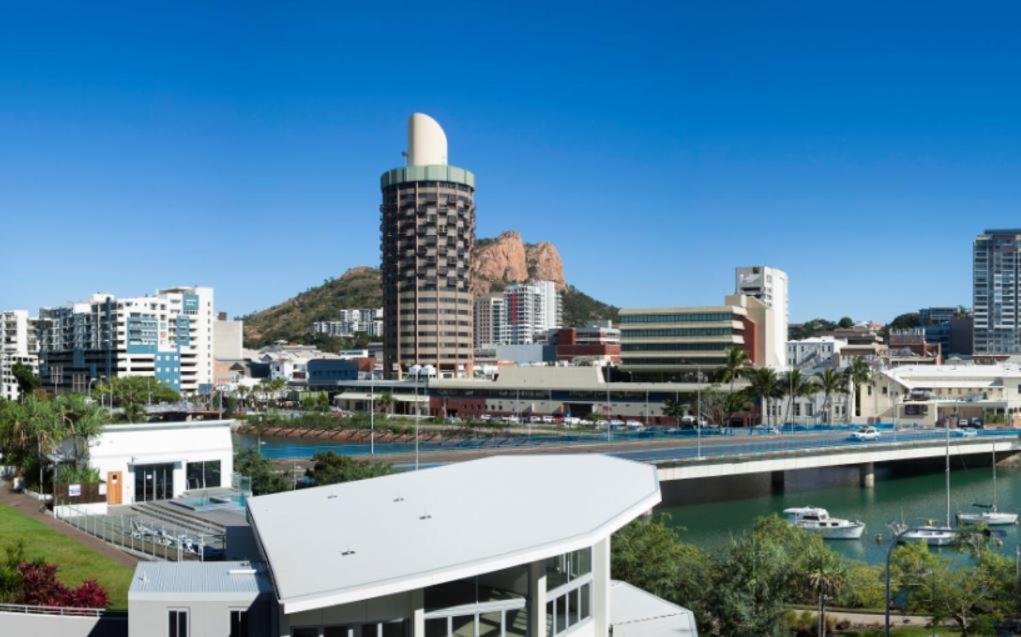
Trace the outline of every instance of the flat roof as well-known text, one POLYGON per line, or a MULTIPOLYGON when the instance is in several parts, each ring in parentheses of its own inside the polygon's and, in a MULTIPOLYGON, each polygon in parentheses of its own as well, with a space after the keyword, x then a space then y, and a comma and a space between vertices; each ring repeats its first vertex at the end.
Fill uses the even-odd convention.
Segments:
POLYGON ((311 610, 408 591, 547 558, 597 543, 660 502, 660 491, 654 466, 596 454, 498 456, 378 478, 249 498, 249 514, 285 613, 311 610))
POLYGON ((212 562, 138 562, 128 593, 129 601, 173 601, 177 602, 206 601, 251 602, 261 594, 273 592, 264 564, 259 562, 239 561, 212 562))
POLYGON ((627 582, 612 580, 610 590, 610 621, 613 637, 697 637, 698 633, 694 614, 689 610, 664 600, 627 582))

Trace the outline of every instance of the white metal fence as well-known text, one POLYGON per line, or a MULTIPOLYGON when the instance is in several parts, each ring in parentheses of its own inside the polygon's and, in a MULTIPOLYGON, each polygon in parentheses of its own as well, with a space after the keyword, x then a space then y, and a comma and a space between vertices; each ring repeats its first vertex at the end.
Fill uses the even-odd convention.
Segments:
POLYGON ((100 617, 108 615, 122 616, 125 614, 113 611, 109 611, 103 608, 89 608, 33 605, 6 603, 0 603, 0 612, 69 616, 100 617))
POLYGON ((63 521, 88 534, 114 545, 164 561, 221 559, 224 548, 224 534, 199 532, 146 516, 137 512, 131 512, 97 515, 75 505, 61 505, 64 514, 60 517, 63 521))

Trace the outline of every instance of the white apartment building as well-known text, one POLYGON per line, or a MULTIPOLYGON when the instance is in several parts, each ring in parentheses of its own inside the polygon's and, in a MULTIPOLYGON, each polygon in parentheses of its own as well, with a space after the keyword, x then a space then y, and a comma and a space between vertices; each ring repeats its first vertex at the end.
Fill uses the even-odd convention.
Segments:
POLYGON ((509 285, 503 292, 503 300, 506 319, 504 334, 505 344, 526 344, 545 341, 548 331, 562 326, 562 299, 553 281, 536 281, 529 283, 517 283, 509 285))
POLYGON ((788 368, 801 369, 814 369, 822 367, 840 367, 840 351, 847 345, 847 341, 829 336, 822 336, 797 340, 787 341, 787 350, 786 363, 788 368))
POLYGON ((321 321, 313 323, 313 333, 337 337, 351 337, 362 331, 372 338, 381 338, 383 331, 383 308, 355 308, 340 310, 338 318, 330 321, 321 321))
POLYGON ((735 271, 735 293, 753 297, 759 299, 768 307, 774 310, 770 329, 771 333, 767 339, 772 351, 768 353, 766 358, 770 360, 783 361, 787 359, 785 345, 788 339, 789 311, 788 286, 788 274, 780 269, 762 265, 737 267, 735 271))
POLYGON ((38 359, 35 351, 34 324, 30 319, 26 310, 0 311, 0 399, 17 400, 20 396, 20 390, 13 374, 14 365, 23 364, 38 373, 38 359))
POLYGON ((476 298, 474 310, 474 347, 477 349, 502 343, 507 342, 506 329, 506 306, 502 295, 487 295, 476 298))
POLYGON ((151 377, 180 392, 191 393, 210 391, 214 380, 214 295, 211 287, 175 287, 158 290, 154 295, 119 299, 108 293, 93 294, 88 300, 63 307, 42 309, 37 329, 40 351, 42 380, 46 386, 58 391, 86 392, 94 381, 121 376, 151 377))

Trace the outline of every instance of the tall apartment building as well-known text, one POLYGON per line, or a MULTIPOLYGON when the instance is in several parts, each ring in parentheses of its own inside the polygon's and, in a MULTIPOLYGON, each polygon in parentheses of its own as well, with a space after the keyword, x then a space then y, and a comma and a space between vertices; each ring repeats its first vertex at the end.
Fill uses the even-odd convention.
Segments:
POLYGON ((1021 289, 1021 229, 989 229, 976 237, 973 244, 973 264, 974 354, 997 353, 1010 354, 1021 353, 1021 310, 1019 296, 1021 289))
POLYGON ((631 372, 633 379, 658 381, 693 380, 697 371, 708 372, 723 366, 727 350, 740 347, 746 352, 753 365, 776 367, 786 361, 772 359, 774 347, 770 341, 773 331, 774 310, 755 298, 743 295, 731 295, 719 306, 624 309, 620 310, 621 348, 621 370, 631 372))
POLYGON ((191 393, 210 391, 214 377, 214 328, 213 289, 205 287, 177 287, 159 290, 150 296, 117 299, 113 294, 97 293, 85 301, 62 307, 41 309, 38 327, 42 379, 46 387, 58 391, 87 392, 92 381, 121 376, 139 376, 155 378, 177 391, 191 393))
POLYGON ((507 342, 506 329, 506 309, 504 299, 502 295, 491 294, 478 297, 475 302, 474 311, 474 347, 479 348, 489 345, 503 344, 507 342))
POLYGON ((337 337, 351 337, 358 333, 366 333, 369 337, 376 338, 383 336, 383 308, 354 308, 340 310, 337 319, 328 321, 313 322, 313 333, 337 337))
POLYGON ((785 365, 787 358, 786 345, 788 338, 789 315, 788 276, 785 271, 767 266, 744 266, 735 269, 735 294, 750 296, 761 301, 768 307, 774 309, 769 341, 771 350, 769 360, 775 360, 779 366, 785 365))
POLYGON ((507 344, 528 344, 546 341, 549 331, 562 326, 562 300, 553 281, 534 281, 536 282, 511 284, 504 289, 503 297, 506 314, 505 337, 507 344))
POLYGON ((12 310, 8 311, 0 311, 0 399, 17 400, 20 396, 20 390, 13 373, 15 365, 24 365, 36 372, 38 371, 38 359, 36 355, 36 340, 34 334, 34 322, 25 310, 12 310))
POLYGON ((407 166, 386 171, 381 178, 381 253, 384 306, 384 373, 389 377, 399 377, 414 365, 432 365, 441 376, 470 375, 473 361, 473 301, 470 285, 469 260, 475 233, 475 175, 468 170, 448 165, 446 136, 439 124, 427 115, 415 113, 409 119, 407 166))

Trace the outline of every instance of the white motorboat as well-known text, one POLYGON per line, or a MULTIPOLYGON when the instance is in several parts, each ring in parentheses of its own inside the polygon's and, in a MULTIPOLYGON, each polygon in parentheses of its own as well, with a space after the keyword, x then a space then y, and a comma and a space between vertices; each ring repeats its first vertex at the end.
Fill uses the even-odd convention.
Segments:
POLYGON ((864 522, 831 517, 826 509, 815 507, 807 506, 788 508, 783 511, 789 523, 808 532, 816 533, 827 539, 860 539, 865 529, 864 522))
POLYGON ((958 524, 969 525, 1002 526, 1016 524, 1019 517, 1017 513, 999 512, 997 508, 997 481, 996 454, 994 449, 992 453, 992 475, 993 497, 992 504, 974 504, 974 506, 985 510, 976 512, 957 513, 958 524))
POLYGON ((924 541, 930 546, 945 546, 953 544, 956 539, 957 535, 950 527, 930 525, 928 526, 917 527, 906 531, 895 529, 898 539, 902 543, 920 541, 924 541))

